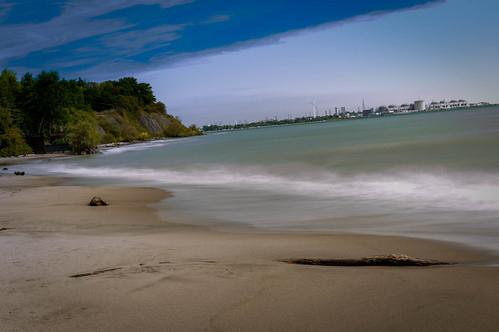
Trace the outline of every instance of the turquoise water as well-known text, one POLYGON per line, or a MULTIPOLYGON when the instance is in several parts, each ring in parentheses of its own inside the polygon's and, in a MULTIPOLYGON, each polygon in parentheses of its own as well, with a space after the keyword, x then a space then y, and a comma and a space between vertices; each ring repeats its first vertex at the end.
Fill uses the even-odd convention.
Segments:
POLYGON ((201 137, 145 143, 110 150, 95 156, 29 164, 29 172, 72 176, 86 183, 157 186, 173 191, 174 197, 162 202, 161 211, 171 221, 203 224, 246 224, 269 229, 397 234, 442 239, 499 250, 499 107, 478 109, 287 126, 208 134, 201 137))

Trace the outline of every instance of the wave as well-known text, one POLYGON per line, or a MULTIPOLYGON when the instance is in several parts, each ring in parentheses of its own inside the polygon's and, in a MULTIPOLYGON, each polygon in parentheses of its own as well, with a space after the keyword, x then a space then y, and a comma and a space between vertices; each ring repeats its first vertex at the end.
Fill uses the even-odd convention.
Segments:
POLYGON ((325 172, 306 177, 293 174, 284 176, 273 174, 261 169, 226 167, 221 166, 208 169, 174 170, 170 169, 135 168, 112 168, 106 167, 94 168, 52 164, 38 167, 40 172, 82 177, 117 179, 135 182, 148 183, 160 186, 184 186, 221 187, 242 190, 264 191, 286 195, 304 196, 311 199, 324 200, 349 199, 359 203, 394 204, 398 207, 425 208, 467 211, 482 210, 499 211, 499 176, 495 174, 472 173, 462 174, 421 173, 407 172, 364 174, 348 176, 325 172))
MULTIPOLYGON (((158 141, 153 141, 141 143, 136 143, 125 145, 118 146, 104 149, 102 151, 104 155, 110 155, 133 151, 141 151, 153 148, 162 147, 168 144, 170 144, 173 142, 170 140, 156 140, 158 141)), ((182 139, 176 139, 177 142, 182 139)))

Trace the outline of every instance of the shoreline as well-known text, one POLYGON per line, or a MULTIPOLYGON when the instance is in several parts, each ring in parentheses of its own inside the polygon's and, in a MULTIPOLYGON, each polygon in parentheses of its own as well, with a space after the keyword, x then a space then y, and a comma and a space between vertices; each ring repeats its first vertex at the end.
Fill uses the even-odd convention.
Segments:
POLYGON ((153 188, 100 187, 66 186, 62 178, 0 176, 0 227, 8 229, 0 232, 0 264, 4 267, 0 273, 1 291, 0 320, 5 331, 81 331, 90 330, 113 331, 184 331, 188 330, 233 331, 277 330, 354 331, 384 330, 493 331, 499 324, 495 309, 499 303, 499 268, 478 265, 494 257, 484 252, 442 242, 401 237, 345 234, 309 234, 219 231, 202 226, 174 224, 160 219, 152 205, 168 197, 169 193, 153 188), (354 258, 391 253, 401 253, 416 257, 457 262, 456 265, 428 267, 336 267, 291 265, 280 260, 294 258, 354 258), (93 194, 110 201, 110 206, 93 208, 85 205, 93 194))
POLYGON ((7 166, 23 164, 23 163, 35 160, 44 160, 57 159, 64 158, 75 157, 76 155, 68 153, 47 153, 43 154, 32 154, 20 156, 0 157, 0 166, 3 167, 7 166))
MULTIPOLYGON (((56 159, 75 158, 84 156, 86 155, 80 155, 69 152, 52 152, 54 153, 33 154, 17 156, 4 157, 0 157, 0 167, 19 165, 35 160, 45 160, 56 159)), ((102 152, 114 149, 126 148, 132 146, 143 144, 157 143, 169 141, 174 140, 183 139, 197 136, 191 136, 187 137, 175 137, 153 138, 148 140, 127 142, 126 141, 111 143, 99 144, 97 147, 97 152, 94 154, 104 153, 102 152)))
POLYGON ((251 224, 243 223, 232 224, 227 222, 210 224, 190 223, 187 219, 180 222, 172 222, 162 217, 159 211, 159 205, 163 199, 167 199, 175 194, 159 187, 146 187, 105 185, 107 186, 83 185, 79 184, 75 186, 71 183, 77 178, 66 178, 61 176, 43 175, 27 175, 22 177, 18 177, 8 174, 0 172, 0 185, 2 177, 9 178, 15 182, 24 178, 26 182, 39 186, 45 184, 51 186, 71 187, 83 189, 87 188, 103 188, 121 191, 140 189, 164 193, 164 197, 157 201, 150 202, 149 206, 154 212, 160 224, 165 224, 164 226, 181 228, 184 227, 188 229, 195 228, 216 232, 229 233, 279 234, 284 235, 323 236, 337 236, 372 237, 404 239, 433 243, 438 243, 448 247, 452 247, 478 253, 483 257, 487 258, 479 263, 486 266, 490 264, 495 266, 499 261, 499 255, 496 251, 486 247, 482 247, 466 243, 443 239, 437 237, 433 238, 422 236, 416 236, 400 234, 380 233, 372 233, 359 231, 355 232, 351 231, 316 230, 312 229, 308 230, 287 228, 271 228, 259 227, 251 224))

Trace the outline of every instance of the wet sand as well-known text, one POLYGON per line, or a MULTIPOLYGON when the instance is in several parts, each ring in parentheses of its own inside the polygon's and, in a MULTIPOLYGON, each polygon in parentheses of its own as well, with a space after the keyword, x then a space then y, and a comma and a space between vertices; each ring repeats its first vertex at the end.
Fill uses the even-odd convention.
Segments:
POLYGON ((486 265, 499 260, 490 254, 446 243, 398 237, 336 234, 329 235, 269 233, 246 230, 242 232, 213 230, 203 227, 173 224, 159 218, 153 205, 170 195, 158 189, 66 186, 62 180, 53 178, 0 176, 0 312, 0 331, 323 331, 496 331, 499 324, 499 268, 486 265), (401 253, 416 257, 454 262, 456 265, 423 267, 345 267, 292 265, 280 261, 291 258, 354 258, 391 253, 401 253), (85 204, 96 194, 111 203, 109 207, 89 207, 85 204))

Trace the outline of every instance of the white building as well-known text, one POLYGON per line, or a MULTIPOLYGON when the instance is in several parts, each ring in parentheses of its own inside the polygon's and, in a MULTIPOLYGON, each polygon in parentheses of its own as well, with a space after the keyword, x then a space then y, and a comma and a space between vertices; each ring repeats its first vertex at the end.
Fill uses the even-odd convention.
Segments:
POLYGON ((394 113, 398 111, 398 106, 391 104, 393 105, 389 105, 387 108, 389 113, 394 113))
POLYGON ((408 104, 403 104, 399 106, 398 111, 401 112, 408 112, 410 109, 410 105, 408 104))
POLYGON ((443 101, 437 102, 433 102, 428 106, 429 110, 451 109, 456 108, 458 108, 467 107, 471 105, 465 100, 460 99, 462 100, 452 100, 449 102, 443 101))
POLYGON ((418 100, 414 101, 414 110, 417 111, 424 111, 426 108, 424 102, 424 100, 418 100))

